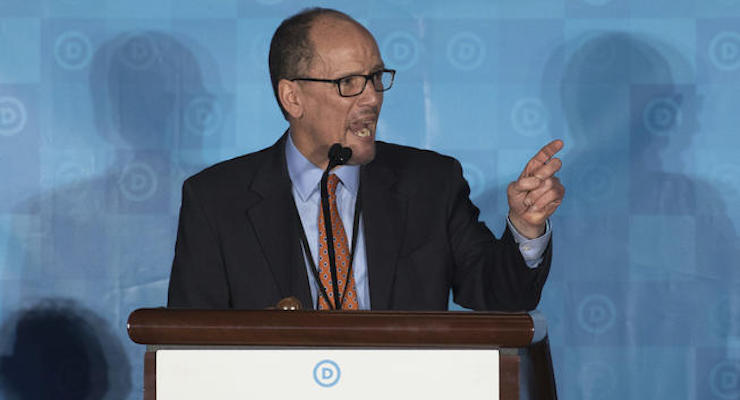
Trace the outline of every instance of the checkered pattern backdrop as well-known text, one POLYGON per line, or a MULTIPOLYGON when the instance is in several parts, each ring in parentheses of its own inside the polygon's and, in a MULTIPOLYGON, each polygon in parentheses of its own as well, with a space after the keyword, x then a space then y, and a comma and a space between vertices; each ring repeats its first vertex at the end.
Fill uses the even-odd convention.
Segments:
POLYGON ((566 399, 740 399, 740 249, 737 223, 740 211, 740 0, 510 0, 448 1, 408 0, 363 1, 215 0, 0 0, 0 330, 0 393, 72 398, 140 398, 143 348, 128 341, 124 321, 134 308, 165 305, 182 180, 206 165, 272 144, 286 128, 272 96, 267 69, 267 45, 282 18, 310 5, 335 7, 351 14, 373 31, 387 65, 398 70, 395 87, 387 93, 379 127, 380 139, 452 154, 461 160, 475 200, 492 230, 502 232, 506 210, 505 186, 539 147, 555 137, 564 139, 562 180, 567 188, 566 201, 553 219, 555 258, 540 308, 547 316, 560 395, 566 399))

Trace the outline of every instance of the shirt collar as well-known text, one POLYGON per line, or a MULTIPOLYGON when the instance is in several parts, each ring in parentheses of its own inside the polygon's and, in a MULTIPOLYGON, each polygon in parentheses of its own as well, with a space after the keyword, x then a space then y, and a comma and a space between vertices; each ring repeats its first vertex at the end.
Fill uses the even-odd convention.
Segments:
MULTIPOLYGON (((292 134, 290 131, 286 143, 286 159, 289 176, 302 201, 305 201, 312 196, 314 192, 318 192, 320 181, 323 171, 308 160, 295 146, 292 139, 292 134)), ((332 173, 337 175, 340 179, 343 186, 356 196, 358 191, 360 165, 345 165, 333 168, 332 173)))

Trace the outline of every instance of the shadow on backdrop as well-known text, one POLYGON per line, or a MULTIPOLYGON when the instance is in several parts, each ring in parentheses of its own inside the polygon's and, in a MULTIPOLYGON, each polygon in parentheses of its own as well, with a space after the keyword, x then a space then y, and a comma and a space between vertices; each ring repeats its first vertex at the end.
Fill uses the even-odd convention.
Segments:
POLYGON ((5 355, 0 359, 0 378, 3 383, 4 398, 24 400, 39 399, 81 400, 88 399, 125 399, 130 390, 130 366, 122 347, 104 321, 75 302, 61 299, 46 299, 28 310, 22 311, 7 320, 1 330, 3 334, 1 346, 5 355))
MULTIPOLYGON (((174 175, 186 177, 202 169, 205 163, 203 152, 205 147, 218 147, 220 143, 219 135, 224 127, 224 115, 231 107, 232 100, 223 94, 218 68, 208 51, 190 40, 155 31, 124 33, 101 45, 94 56, 90 72, 90 90, 94 107, 95 125, 98 133, 120 151, 131 149, 139 153, 151 153, 151 158, 160 156, 165 163, 171 161, 174 175)), ((125 154, 118 154, 125 159, 125 154)))
MULTIPOLYGON (((180 186, 184 178, 203 167, 203 142, 218 137, 222 114, 230 105, 208 91, 203 84, 199 60, 211 58, 202 48, 197 58, 189 47, 173 36, 156 32, 126 32, 102 43, 94 53, 89 68, 89 99, 78 94, 71 101, 79 104, 64 131, 80 134, 73 149, 53 141, 45 144, 51 156, 42 167, 50 171, 47 182, 52 188, 20 203, 14 208, 11 239, 15 245, 8 247, 7 270, 3 271, 2 309, 6 314, 21 313, 5 323, 5 330, 17 333, 11 356, 4 360, 3 375, 9 388, 21 398, 124 398, 131 394, 130 364, 139 372, 143 350, 129 341, 124 327, 129 312, 143 305, 164 305, 175 234, 180 186), (53 372, 61 374, 62 384, 48 388, 30 384, 42 377, 54 382, 53 372), (21 310, 45 297, 53 299, 27 312, 21 310), (86 114, 85 104, 93 104, 93 115, 86 114), (56 298, 74 298, 74 303, 61 302, 56 298), (110 348, 123 350, 109 356, 107 352, 110 348), (94 121, 95 131, 89 132, 90 121, 94 121), (69 361, 74 368, 59 368, 69 361), (62 393, 64 388, 71 390, 68 397, 62 393), (77 360, 72 353, 84 355, 77 360)), ((65 82, 50 82, 50 91, 64 97, 65 82)), ((134 387, 141 387, 137 372, 134 387)))
POLYGON ((564 166, 560 176, 568 191, 562 207, 554 217, 555 256, 550 285, 545 287, 542 306, 551 324, 551 338, 561 394, 568 398, 677 398, 692 390, 686 383, 699 362, 685 357, 691 347, 727 345, 729 337, 740 335, 740 298, 736 291, 738 273, 732 261, 740 256, 737 233, 727 214, 727 207, 718 189, 710 182, 693 175, 692 139, 699 133, 698 118, 702 103, 695 86, 692 66, 675 48, 649 37, 629 33, 603 32, 586 34, 564 45, 545 68, 542 84, 543 99, 550 110, 564 111, 567 124, 565 133, 551 125, 552 136, 566 139, 564 166), (648 353, 639 346, 670 346, 680 350, 665 348, 648 353), (561 346, 569 346, 569 357, 564 356, 561 346))

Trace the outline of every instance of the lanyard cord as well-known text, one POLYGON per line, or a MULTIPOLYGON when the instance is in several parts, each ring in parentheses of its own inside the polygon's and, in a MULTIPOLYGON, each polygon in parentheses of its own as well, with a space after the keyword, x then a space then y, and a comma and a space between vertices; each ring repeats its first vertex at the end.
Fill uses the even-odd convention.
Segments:
MULTIPOLYGON (((336 307, 328 298, 327 288, 321 282, 317 267, 310 252, 310 248, 301 219, 296 206, 295 211, 296 219, 300 234, 300 238, 304 255, 308 262, 314 279, 318 286, 318 294, 324 298, 331 309, 336 309, 336 307)), ((361 211, 361 199, 359 187, 358 189, 355 206, 353 225, 353 230, 349 264, 347 277, 341 299, 345 298, 352 276, 352 270, 359 230, 359 223, 361 211)), ((341 302, 339 297, 335 291, 336 304, 341 306, 341 302)), ((315 309, 318 309, 319 297, 317 296, 317 301, 315 309)))

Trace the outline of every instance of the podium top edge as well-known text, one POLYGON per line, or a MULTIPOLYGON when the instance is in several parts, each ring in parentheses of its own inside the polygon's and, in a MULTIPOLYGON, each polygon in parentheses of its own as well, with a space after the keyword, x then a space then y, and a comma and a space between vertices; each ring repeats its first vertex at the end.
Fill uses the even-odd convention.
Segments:
POLYGON ((130 338, 136 343, 153 345, 158 344, 196 345, 315 346, 319 345, 380 347, 385 346, 443 346, 525 347, 541 335, 536 334, 535 319, 542 319, 525 312, 516 313, 453 311, 324 311, 305 310, 295 311, 271 310, 204 310, 152 308, 135 310, 129 317, 128 330, 130 338))

